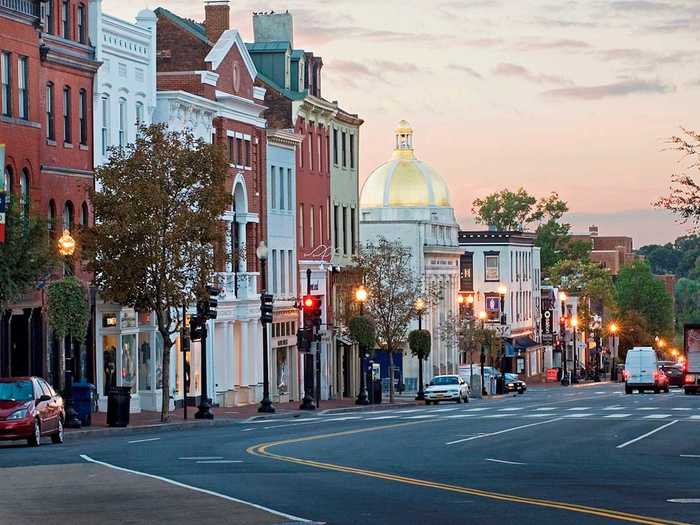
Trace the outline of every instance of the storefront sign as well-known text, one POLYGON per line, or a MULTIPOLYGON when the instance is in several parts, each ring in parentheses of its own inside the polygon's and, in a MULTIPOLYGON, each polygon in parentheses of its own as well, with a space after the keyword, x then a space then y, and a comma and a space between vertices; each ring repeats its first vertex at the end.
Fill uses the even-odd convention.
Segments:
POLYGON ((501 306, 501 299, 500 295, 489 295, 487 294, 485 298, 485 307, 487 315, 487 319, 491 321, 496 320, 500 320, 501 306))
POLYGON ((122 329, 135 328, 137 325, 137 320, 135 311, 132 310, 122 311, 121 326, 122 329))
POLYGON ((556 382, 558 377, 558 369, 556 368, 550 368, 546 370, 546 381, 549 382, 556 382))
POLYGON ((470 251, 460 256, 460 290, 465 291, 473 291, 473 255, 470 251))
POLYGON ((553 311, 550 309, 545 309, 542 314, 541 318, 542 340, 543 344, 551 344, 553 340, 553 311))
POLYGON ((289 346, 289 343, 287 338, 283 338, 285 339, 278 339, 275 344, 276 347, 284 347, 289 346))
POLYGON ((117 326, 117 314, 112 312, 108 313, 104 313, 102 317, 102 326, 105 328, 113 328, 117 326))

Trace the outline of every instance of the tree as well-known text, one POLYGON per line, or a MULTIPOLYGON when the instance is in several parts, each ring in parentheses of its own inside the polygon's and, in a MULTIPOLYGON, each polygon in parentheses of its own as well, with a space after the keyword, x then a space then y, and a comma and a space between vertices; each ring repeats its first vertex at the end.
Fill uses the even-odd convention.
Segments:
POLYGON ((395 390, 394 383, 394 353, 402 353, 406 340, 408 327, 415 314, 415 304, 421 290, 421 283, 413 271, 411 250, 397 241, 390 241, 380 237, 376 243, 369 243, 361 249, 354 259, 356 267, 364 276, 368 297, 365 307, 365 313, 375 326, 377 343, 386 351, 389 357, 390 393, 390 402, 394 401, 395 390))
POLYGON ((646 319, 641 313, 635 310, 629 310, 621 313, 616 320, 620 328, 619 333, 619 353, 618 357, 621 363, 625 361, 627 351, 636 346, 652 346, 654 343, 654 335, 650 330, 646 319))
POLYGON ((671 148, 680 152, 686 164, 680 173, 673 173, 669 195, 656 201, 655 206, 667 209, 677 215, 681 223, 690 224, 692 229, 700 228, 700 182, 697 178, 700 167, 700 133, 682 128, 682 136, 675 136, 670 139, 671 148))
POLYGON ((52 282, 48 287, 48 321, 58 337, 62 338, 66 337, 77 340, 81 344, 85 342, 88 324, 90 319, 89 306, 87 299, 87 291, 76 277, 67 277, 61 280, 52 282))
POLYGON ((680 332, 684 323, 700 323, 700 281, 687 278, 680 278, 675 286, 676 322, 680 332))
POLYGON ((350 319, 348 328, 352 338, 357 342, 361 349, 373 348, 376 340, 375 328, 370 318, 364 315, 358 315, 350 319))
POLYGON ((521 187, 515 192, 505 189, 499 192, 491 194, 482 199, 478 198, 473 201, 472 210, 477 223, 488 225, 500 231, 523 231, 528 224, 538 220, 536 207, 537 199, 521 187))
POLYGON ((431 336, 429 331, 424 329, 419 330, 414 330, 409 333, 408 336, 409 347, 413 356, 414 356, 421 360, 425 360, 429 356, 431 349, 431 336))
POLYGON ((163 124, 140 128, 136 142, 124 148, 111 148, 107 163, 97 169, 95 177, 98 190, 91 193, 96 225, 84 233, 82 242, 89 270, 94 272, 96 285, 104 299, 143 311, 153 311, 164 346, 162 365, 162 422, 169 419, 170 382, 170 352, 180 327, 179 313, 183 306, 192 303, 211 279, 215 270, 214 248, 224 241, 219 219, 232 200, 223 187, 227 176, 227 164, 221 148, 196 139, 188 132, 180 133, 168 131, 163 124))
POLYGON ((621 268, 615 286, 617 305, 620 312, 623 316, 636 311, 644 320, 649 333, 671 339, 673 334, 673 320, 672 299, 666 290, 663 283, 652 275, 649 264, 645 261, 636 261, 621 268))
POLYGON ((46 221, 32 215, 21 214, 13 198, 8 204, 6 215, 6 235, 5 242, 0 244, 0 311, 4 311, 8 305, 20 299, 22 295, 32 290, 40 279, 50 273, 52 265, 55 261, 53 253, 54 249, 51 245, 46 221))

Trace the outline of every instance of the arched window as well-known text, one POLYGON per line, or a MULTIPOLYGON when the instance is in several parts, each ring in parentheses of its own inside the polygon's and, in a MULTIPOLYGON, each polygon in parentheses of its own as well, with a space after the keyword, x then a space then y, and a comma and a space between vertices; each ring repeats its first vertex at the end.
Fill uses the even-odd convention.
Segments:
POLYGON ((13 174, 12 169, 9 165, 5 167, 4 174, 4 189, 6 193, 6 198, 8 202, 11 198, 14 189, 13 184, 13 174))
POLYGON ((48 216, 47 218, 49 235, 51 238, 55 238, 56 214, 56 208, 55 203, 52 198, 49 203, 48 216))
POLYGON ((74 209, 73 205, 71 201, 66 201, 63 212, 63 225, 65 230, 71 230, 74 223, 74 209))
POLYGON ((88 206, 86 202, 82 202, 81 210, 80 223, 82 227, 88 227, 89 225, 89 211, 88 206))
POLYGON ((27 216, 29 211, 30 206, 29 189, 29 176, 28 172, 26 168, 24 168, 20 177, 20 212, 23 216, 27 216))

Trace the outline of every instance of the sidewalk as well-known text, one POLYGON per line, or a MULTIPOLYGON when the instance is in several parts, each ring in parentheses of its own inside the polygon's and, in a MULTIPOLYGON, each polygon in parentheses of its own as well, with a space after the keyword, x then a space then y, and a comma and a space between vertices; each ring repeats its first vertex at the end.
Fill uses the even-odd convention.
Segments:
POLYGON ((169 422, 161 423, 160 412, 145 411, 130 414, 128 427, 108 427, 105 412, 92 413, 92 426, 76 429, 65 429, 65 439, 70 440, 109 435, 157 431, 184 430, 206 426, 212 426, 216 427, 230 425, 260 418, 297 418, 309 417, 315 414, 327 414, 371 410, 387 409, 415 405, 415 400, 397 397, 394 404, 384 403, 376 405, 357 406, 354 398, 348 398, 333 400, 321 401, 320 408, 312 411, 299 410, 300 402, 296 401, 274 405, 275 414, 263 414, 258 412, 258 404, 235 407, 217 407, 210 409, 214 416, 214 420, 198 420, 193 417, 197 411, 197 407, 188 407, 188 419, 184 420, 184 410, 180 408, 170 412, 169 422))

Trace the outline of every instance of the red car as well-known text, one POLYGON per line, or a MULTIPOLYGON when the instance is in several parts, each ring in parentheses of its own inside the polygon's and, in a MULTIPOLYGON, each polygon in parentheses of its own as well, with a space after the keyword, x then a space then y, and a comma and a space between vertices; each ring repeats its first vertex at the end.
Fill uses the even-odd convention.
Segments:
POLYGON ((63 425, 65 418, 64 405, 63 400, 44 379, 37 377, 15 377, 13 378, 0 378, 0 440, 17 440, 26 439, 31 446, 40 446, 41 437, 49 435, 53 443, 63 443, 63 425))

